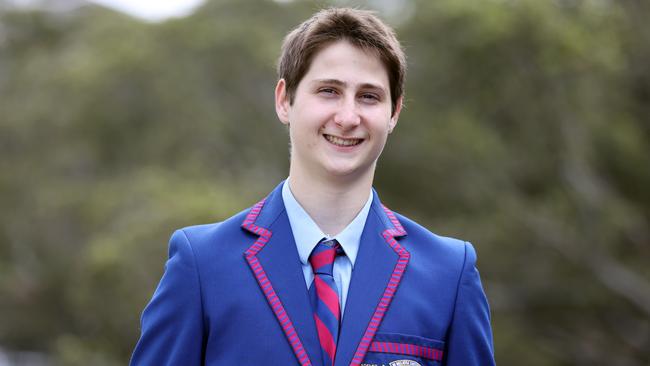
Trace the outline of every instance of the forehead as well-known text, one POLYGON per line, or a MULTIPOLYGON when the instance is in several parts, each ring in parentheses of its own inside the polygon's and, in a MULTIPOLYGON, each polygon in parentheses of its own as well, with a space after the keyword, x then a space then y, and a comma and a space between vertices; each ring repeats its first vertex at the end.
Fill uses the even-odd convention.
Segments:
POLYGON ((370 49, 363 49, 354 45, 347 41, 342 40, 334 42, 323 47, 313 56, 310 66, 301 83, 304 81, 308 82, 319 79, 325 79, 340 80, 347 83, 354 84, 374 84, 387 89, 389 85, 387 68, 381 60, 378 52, 370 49))

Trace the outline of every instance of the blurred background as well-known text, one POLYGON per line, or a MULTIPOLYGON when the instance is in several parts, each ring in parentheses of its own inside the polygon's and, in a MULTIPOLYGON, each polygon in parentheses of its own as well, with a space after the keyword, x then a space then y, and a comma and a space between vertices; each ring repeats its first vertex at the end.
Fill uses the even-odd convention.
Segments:
POLYGON ((650 1, 644 0, 471 0, 329 1, 207 0, 173 18, 158 16, 139 18, 84 0, 34 1, 0 0, 0 357, 0 365, 126 365, 139 333, 139 317, 163 271, 169 235, 178 227, 221 220, 255 203, 288 174, 288 138, 273 109, 275 65, 283 35, 319 8, 331 5, 353 5, 378 11, 396 29, 409 57, 406 107, 380 161, 375 185, 386 205, 421 222, 437 233, 472 240, 479 254, 479 267, 490 302, 498 365, 570 365, 650 366, 650 1))

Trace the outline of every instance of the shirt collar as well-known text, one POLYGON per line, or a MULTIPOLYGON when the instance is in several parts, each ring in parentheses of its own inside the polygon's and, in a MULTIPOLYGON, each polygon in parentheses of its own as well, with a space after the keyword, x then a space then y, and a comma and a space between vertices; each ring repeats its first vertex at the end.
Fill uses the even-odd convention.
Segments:
MULTIPOLYGON (((284 183, 282 189, 282 196, 302 264, 307 265, 310 254, 318 242, 322 239, 328 236, 322 231, 294 197, 289 186, 288 178, 284 183)), ((359 250, 360 240, 370 208, 373 197, 371 190, 368 199, 363 207, 357 215, 345 229, 333 238, 339 242, 346 255, 350 260, 353 267, 359 250)))

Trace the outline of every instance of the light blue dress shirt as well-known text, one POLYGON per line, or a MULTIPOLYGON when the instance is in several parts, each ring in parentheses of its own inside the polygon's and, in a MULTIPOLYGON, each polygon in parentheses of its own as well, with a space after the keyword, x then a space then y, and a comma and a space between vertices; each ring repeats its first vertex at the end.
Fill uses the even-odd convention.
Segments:
POLYGON ((372 191, 369 192, 369 198, 361 210, 348 226, 336 236, 332 237, 324 233, 294 197, 290 189, 289 179, 287 179, 282 188, 282 196, 299 255, 307 287, 308 289, 314 277, 312 269, 308 260, 311 253, 320 240, 324 238, 338 240, 345 254, 337 257, 334 262, 333 275, 341 302, 341 315, 344 312, 349 285, 351 280, 352 272, 358 251, 361 237, 373 198, 372 191))

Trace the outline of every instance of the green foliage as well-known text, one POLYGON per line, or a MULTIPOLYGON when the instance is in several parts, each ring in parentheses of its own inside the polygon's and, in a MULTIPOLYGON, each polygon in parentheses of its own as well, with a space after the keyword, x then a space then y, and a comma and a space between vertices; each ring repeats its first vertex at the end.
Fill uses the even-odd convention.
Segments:
MULTIPOLYGON (((403 0, 405 11, 389 12, 385 2, 369 1, 360 5, 383 9, 396 28, 409 56, 406 107, 379 164, 376 185, 387 205, 425 224, 437 233, 470 239, 478 249, 482 277, 492 305, 497 361, 502 365, 647 365, 650 361, 650 169, 650 28, 647 24, 650 5, 636 1, 535 1, 403 0)), ((0 346, 48 352, 54 363, 64 365, 117 365, 126 363, 139 333, 139 316, 163 271, 167 239, 174 229, 188 225, 221 220, 254 203, 287 174, 287 137, 273 110, 274 66, 284 34, 316 9, 311 2, 210 0, 191 17, 150 25, 92 5, 65 14, 40 11, 4 11, 0 9, 0 193, 3 209, 0 215, 0 346)))

